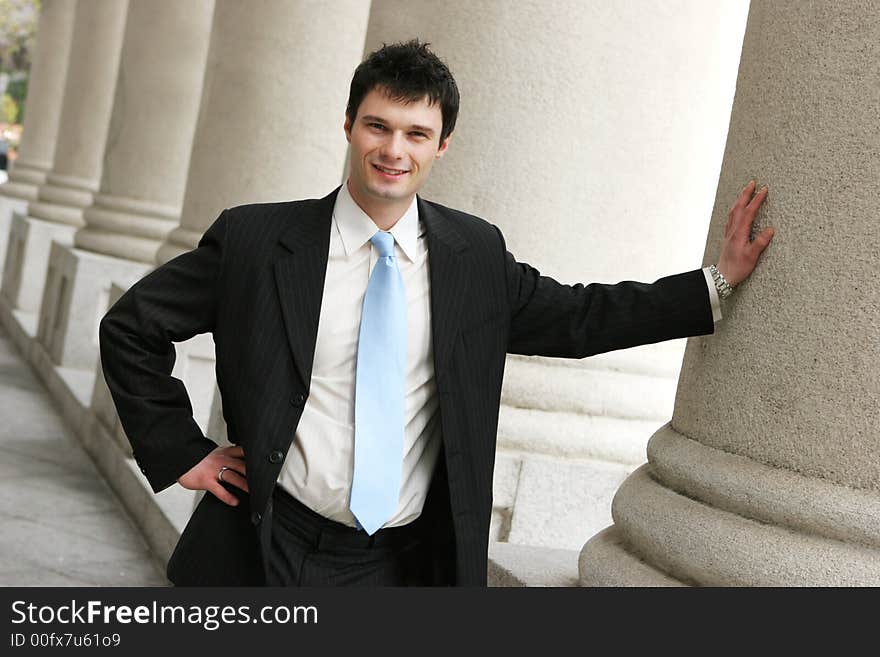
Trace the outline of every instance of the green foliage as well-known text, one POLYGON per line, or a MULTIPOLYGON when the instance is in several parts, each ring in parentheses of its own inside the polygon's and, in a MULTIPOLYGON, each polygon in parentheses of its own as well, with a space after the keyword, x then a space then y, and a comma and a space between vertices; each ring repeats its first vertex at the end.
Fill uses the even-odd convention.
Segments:
MULTIPOLYGON (((15 103, 17 120, 21 124, 24 119, 25 103, 28 87, 28 76, 20 79, 11 81, 8 83, 4 100, 4 104, 6 95, 15 103)), ((7 121, 14 124, 16 121, 7 121)), ((5 103, 4 109, 0 111, 5 111, 5 103)))
POLYGON ((28 83, 28 77, 23 77, 23 78, 12 80, 8 83, 6 91, 19 105, 24 101, 27 95, 28 83))
POLYGON ((15 72, 25 72, 29 70, 31 62, 31 55, 33 51, 40 7, 40 0, 0 0, 0 71, 15 72))
POLYGON ((7 93, 0 98, 0 120, 9 124, 13 124, 17 122, 19 111, 19 104, 7 93))

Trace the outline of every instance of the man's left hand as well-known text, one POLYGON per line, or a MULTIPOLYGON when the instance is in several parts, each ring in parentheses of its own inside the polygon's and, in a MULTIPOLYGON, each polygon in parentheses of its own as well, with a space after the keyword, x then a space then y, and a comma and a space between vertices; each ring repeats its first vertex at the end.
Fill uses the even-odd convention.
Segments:
POLYGON ((731 286, 736 286, 750 275, 756 266, 758 258, 771 241, 775 233, 774 228, 767 228, 752 239, 750 237, 752 226, 759 208, 767 197, 768 189, 765 184, 753 197, 756 183, 753 179, 740 193, 729 212, 724 231, 724 238, 717 266, 719 271, 731 286))

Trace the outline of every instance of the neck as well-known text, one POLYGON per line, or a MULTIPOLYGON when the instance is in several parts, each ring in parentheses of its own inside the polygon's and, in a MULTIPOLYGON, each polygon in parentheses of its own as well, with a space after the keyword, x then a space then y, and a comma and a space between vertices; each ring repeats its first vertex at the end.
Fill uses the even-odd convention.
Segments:
POLYGON ((379 230, 388 231, 396 224, 410 206, 413 200, 414 194, 404 199, 384 200, 380 202, 362 196, 351 184, 350 179, 346 183, 349 193, 355 202, 370 218, 379 230))

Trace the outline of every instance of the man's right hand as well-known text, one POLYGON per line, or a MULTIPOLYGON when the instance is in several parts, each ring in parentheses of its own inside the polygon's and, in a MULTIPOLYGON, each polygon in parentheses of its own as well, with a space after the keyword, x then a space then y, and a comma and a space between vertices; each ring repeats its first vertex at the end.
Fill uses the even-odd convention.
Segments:
POLYGON ((237 506, 239 502, 238 498, 225 489, 218 479, 218 475, 222 467, 228 467, 223 472, 223 481, 243 490, 249 492, 247 481, 245 477, 246 471, 243 448, 239 445, 217 447, 192 468, 177 480, 183 487, 192 490, 205 490, 210 492, 222 501, 232 506, 237 506))

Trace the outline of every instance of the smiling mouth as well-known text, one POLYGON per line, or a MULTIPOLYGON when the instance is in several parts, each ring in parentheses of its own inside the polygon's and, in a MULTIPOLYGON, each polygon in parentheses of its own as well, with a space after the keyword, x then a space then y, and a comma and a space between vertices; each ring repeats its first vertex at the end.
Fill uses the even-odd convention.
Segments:
POLYGON ((381 165, 371 164, 375 169, 387 177, 391 177, 396 178, 408 173, 408 170, 403 170, 384 167, 380 166, 381 165))

